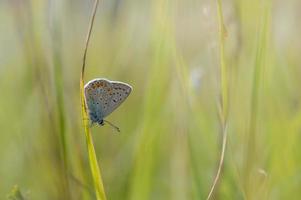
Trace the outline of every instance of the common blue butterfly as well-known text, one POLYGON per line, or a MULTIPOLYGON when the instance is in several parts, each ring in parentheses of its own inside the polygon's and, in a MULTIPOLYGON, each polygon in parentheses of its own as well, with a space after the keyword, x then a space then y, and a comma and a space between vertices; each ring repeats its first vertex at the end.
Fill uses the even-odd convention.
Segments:
POLYGON ((132 90, 131 86, 125 83, 116 81, 112 81, 102 78, 98 78, 90 81, 85 85, 85 96, 90 118, 92 124, 96 123, 100 125, 104 125, 104 121, 115 127, 119 132, 119 128, 115 126, 109 122, 103 119, 111 113, 128 97, 132 90))

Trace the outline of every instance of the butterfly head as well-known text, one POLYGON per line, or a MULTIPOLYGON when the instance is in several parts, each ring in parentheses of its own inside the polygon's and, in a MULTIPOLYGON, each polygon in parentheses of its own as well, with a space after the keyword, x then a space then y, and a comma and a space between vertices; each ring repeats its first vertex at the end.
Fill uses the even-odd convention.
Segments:
POLYGON ((102 119, 101 118, 98 122, 99 125, 102 126, 104 125, 104 120, 102 119))

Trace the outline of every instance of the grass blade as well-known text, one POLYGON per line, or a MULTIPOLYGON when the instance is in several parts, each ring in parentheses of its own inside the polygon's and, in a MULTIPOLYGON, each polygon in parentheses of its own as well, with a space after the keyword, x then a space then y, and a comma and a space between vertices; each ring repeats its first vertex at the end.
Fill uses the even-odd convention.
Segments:
POLYGON ((84 94, 84 86, 83 79, 81 79, 80 84, 81 108, 82 106, 82 116, 87 145, 89 160, 91 171, 95 189, 97 200, 106 200, 103 183, 102 181, 100 169, 98 164, 92 137, 91 132, 89 125, 88 117, 87 112, 84 94))
POLYGON ((83 58, 83 62, 80 80, 80 96, 81 100, 82 116, 83 124, 85 133, 88 152, 89 162, 95 189, 96 196, 97 200, 106 200, 106 197, 102 180, 100 169, 98 164, 92 137, 88 119, 88 117, 86 105, 86 100, 84 94, 84 75, 86 59, 87 50, 94 21, 97 8, 99 1, 95 0, 89 27, 86 40, 83 58))
POLYGON ((217 9, 219 25, 219 31, 220 53, 220 84, 221 82, 220 89, 220 96, 221 96, 219 104, 219 109, 220 123, 222 135, 222 145, 220 159, 218 166, 217 172, 212 185, 209 193, 207 197, 207 200, 209 200, 212 196, 217 184, 220 177, 221 171, 223 166, 226 147, 227 141, 227 128, 228 106, 228 80, 226 64, 225 57, 224 49, 225 43, 225 38, 227 34, 224 23, 223 16, 222 8, 222 4, 220 0, 217 0, 217 9))
POLYGON ((244 186, 246 195, 248 199, 255 198, 255 193, 253 188, 257 189, 258 182, 257 177, 253 175, 253 171, 258 171, 259 161, 258 163, 260 151, 259 150, 258 134, 260 133, 260 126, 259 121, 260 113, 259 111, 262 100, 262 86, 264 79, 264 72, 266 67, 267 51, 266 47, 268 42, 269 26, 269 16, 270 2, 266 1, 261 9, 260 17, 258 23, 259 27, 257 33, 257 39, 255 60, 254 67, 252 84, 251 93, 250 118, 249 127, 247 134, 247 138, 246 153, 244 163, 244 176, 245 181, 244 186))

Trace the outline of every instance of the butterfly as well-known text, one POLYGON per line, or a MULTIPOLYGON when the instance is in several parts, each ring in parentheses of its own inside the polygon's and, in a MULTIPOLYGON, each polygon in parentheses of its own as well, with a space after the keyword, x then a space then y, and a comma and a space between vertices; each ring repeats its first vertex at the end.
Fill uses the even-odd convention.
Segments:
POLYGON ((92 126, 95 122, 101 126, 106 122, 117 129, 117 131, 120 131, 118 127, 107 121, 103 119, 113 112, 116 108, 120 106, 123 101, 128 97, 132 90, 131 86, 125 83, 116 81, 112 81, 102 78, 98 78, 90 81, 85 85, 84 89, 87 107, 88 107, 89 116, 92 126))

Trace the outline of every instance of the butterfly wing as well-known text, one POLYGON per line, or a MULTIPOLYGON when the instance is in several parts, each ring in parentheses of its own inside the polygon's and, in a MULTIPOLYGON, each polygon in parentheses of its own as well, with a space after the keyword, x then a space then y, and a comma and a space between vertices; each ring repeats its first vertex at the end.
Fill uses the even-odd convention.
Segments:
POLYGON ((104 108, 103 112, 104 116, 105 117, 109 115, 111 113, 118 107, 122 104, 132 91, 132 87, 129 85, 125 83, 114 81, 110 81, 111 90, 109 91, 108 92, 109 98, 107 102, 106 101, 107 105, 104 108))
POLYGON ((108 95, 107 89, 110 88, 110 81, 109 81, 105 79, 96 79, 89 81, 85 86, 85 95, 90 118, 93 123, 101 121, 104 117, 104 111, 106 108, 106 102, 108 102, 110 97, 108 95))
POLYGON ((98 78, 100 79, 95 79, 88 82, 85 86, 85 93, 87 104, 89 111, 90 118, 92 122, 98 122, 111 113, 128 97, 132 89, 129 85, 121 82, 111 81, 106 79, 98 78))

